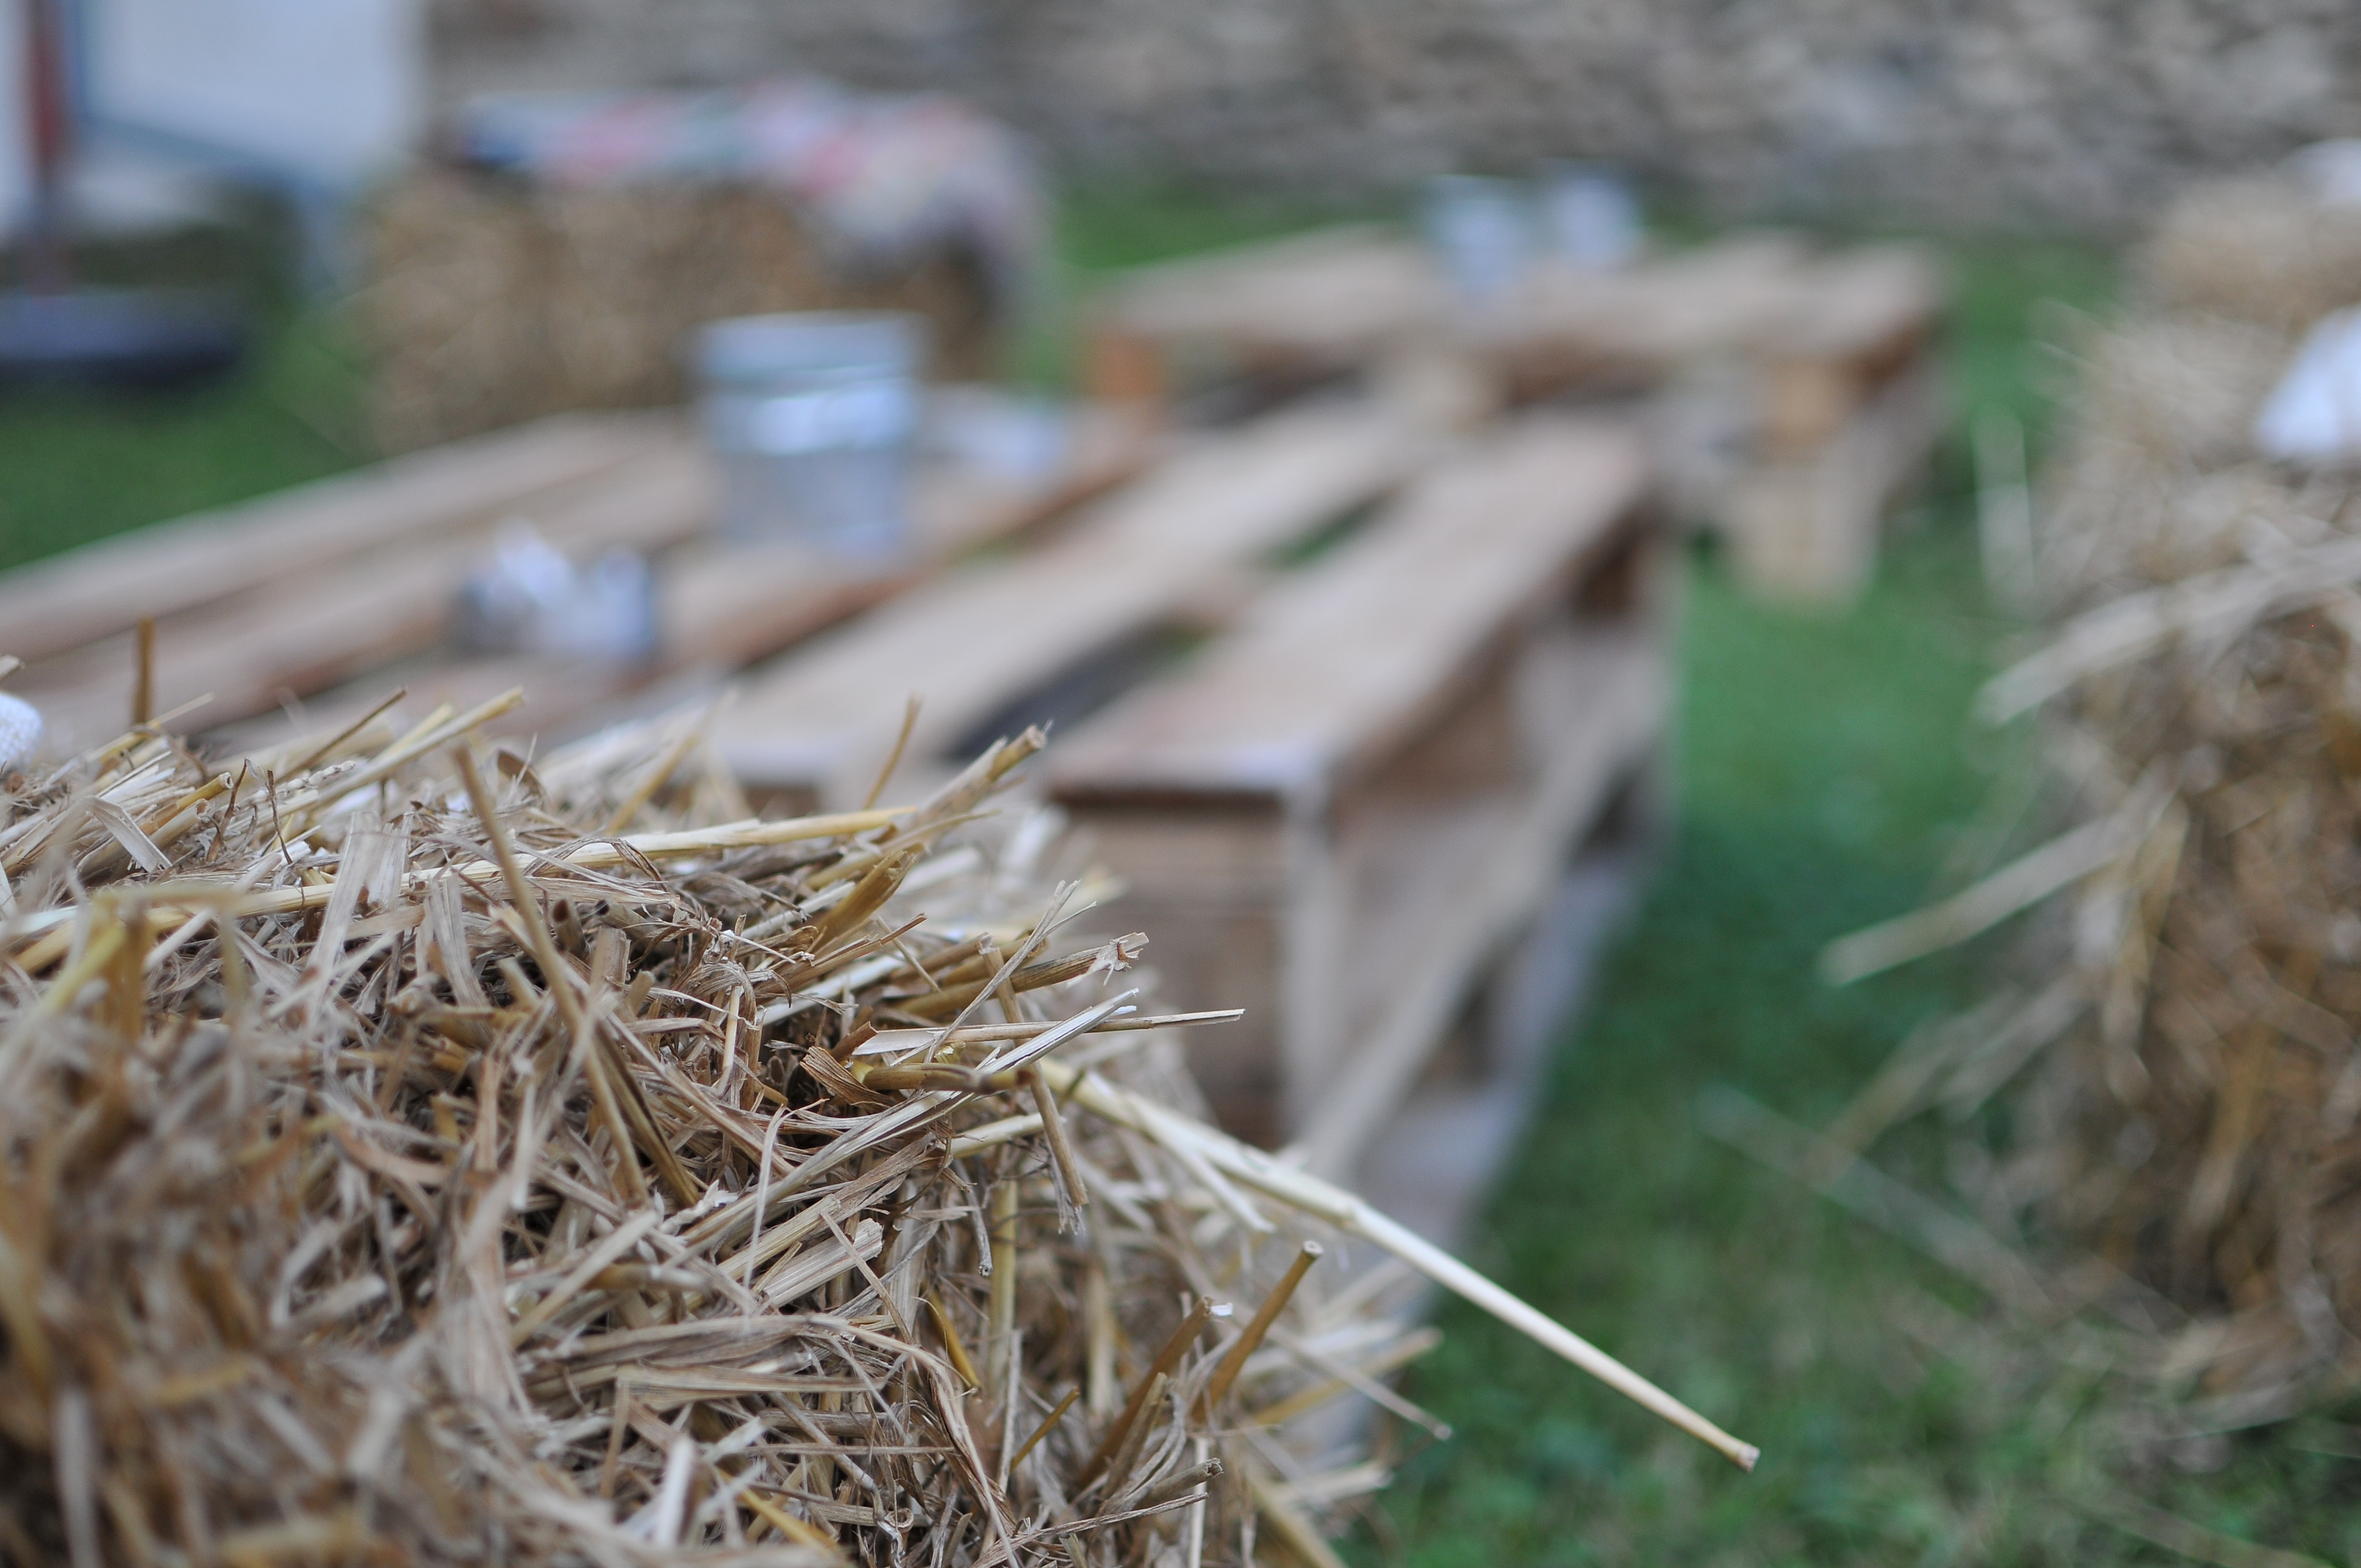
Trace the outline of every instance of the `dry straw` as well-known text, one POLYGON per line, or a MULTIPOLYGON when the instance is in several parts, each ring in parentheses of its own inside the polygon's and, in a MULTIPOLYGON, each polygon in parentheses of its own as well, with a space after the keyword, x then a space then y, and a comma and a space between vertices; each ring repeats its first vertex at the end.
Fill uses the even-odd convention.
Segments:
POLYGON ((2307 206, 2280 187, 2201 192, 2170 216, 2136 269, 2148 295, 2123 325, 2096 335, 2044 520, 2044 578, 2056 597, 2045 642, 1990 683, 1981 703, 1988 721, 2036 715, 2048 778, 2079 824, 1936 906, 1835 944, 1823 958, 1828 978, 1845 981, 1932 950, 2063 892, 2067 905, 2034 930, 2026 980, 1964 1017, 1914 1036, 1833 1131, 1848 1149, 1927 1109, 1962 1124, 2038 1058, 2014 1106, 2015 1142, 1974 1193, 1986 1216, 2047 1217, 2050 1234, 2087 1245, 2106 1276, 2151 1288, 2139 1312, 2168 1333, 2145 1362, 2173 1390, 2234 1397, 2233 1424, 2286 1412, 2361 1370, 2361 512, 2350 474, 2284 471, 2253 456, 2245 433, 2273 372, 2305 322, 2284 315, 2290 300, 2314 313, 2361 300, 2361 216, 2307 206), (2304 236, 2293 253, 2257 244, 2262 234, 2304 236))
POLYGON ((1753 1452, 1356 1200, 1199 1121, 1172 1033, 1234 1015, 1154 1016, 1125 980, 1138 938, 1069 954, 1057 933, 1087 890, 1039 891, 1039 832, 1002 833, 986 804, 1040 743, 1037 733, 997 745, 920 806, 779 822, 742 820, 742 803, 668 719, 534 760, 471 751, 473 729, 513 697, 396 731, 384 720, 221 764, 147 727, 0 795, 0 1551, 16 1562, 265 1564, 302 1562, 1236 1563, 1276 1541, 1324 1563, 1330 1504, 1370 1482, 1355 1451, 1323 1451, 1295 1415, 1355 1388, 1432 1422, 1376 1378, 1433 1338, 1324 1280, 1312 1258, 1371 1243, 1518 1324, 1742 1462, 1753 1452))

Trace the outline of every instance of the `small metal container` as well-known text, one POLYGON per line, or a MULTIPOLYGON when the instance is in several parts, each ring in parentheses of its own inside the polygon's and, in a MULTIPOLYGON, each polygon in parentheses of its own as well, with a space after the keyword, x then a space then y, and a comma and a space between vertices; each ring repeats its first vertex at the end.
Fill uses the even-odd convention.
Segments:
POLYGON ((799 543, 854 563, 887 565, 906 551, 908 534, 908 470, 920 415, 920 373, 927 349, 924 320, 904 313, 807 313, 744 317, 711 323, 700 331, 696 351, 705 430, 724 477, 720 525, 725 537, 744 543, 799 543))

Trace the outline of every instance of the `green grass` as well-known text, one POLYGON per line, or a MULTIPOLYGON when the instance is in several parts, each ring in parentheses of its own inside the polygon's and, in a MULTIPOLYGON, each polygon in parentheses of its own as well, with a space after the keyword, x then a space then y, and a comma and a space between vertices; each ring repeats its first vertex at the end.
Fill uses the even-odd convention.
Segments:
POLYGON ((336 339, 333 318, 323 310, 281 314, 264 333, 254 358, 225 384, 198 391, 133 398, 95 394, 21 396, 0 406, 0 569, 192 510, 232 502, 348 468, 366 455, 359 433, 359 378, 336 339))
POLYGON ((235 221, 150 241, 85 247, 78 259, 82 281, 100 286, 171 285, 218 288, 243 301, 258 326, 255 352, 232 378, 204 389, 148 396, 43 393, 0 394, 0 571, 88 542, 200 509, 229 503, 345 469, 364 459, 361 376, 331 306, 298 302, 286 275, 284 218, 259 210, 237 214, 235 221))

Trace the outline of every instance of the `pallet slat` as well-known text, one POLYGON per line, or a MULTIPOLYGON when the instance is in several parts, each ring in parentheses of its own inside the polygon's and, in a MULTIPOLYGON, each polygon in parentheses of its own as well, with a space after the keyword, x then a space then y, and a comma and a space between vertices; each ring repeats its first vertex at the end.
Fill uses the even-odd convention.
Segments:
POLYGON ((1480 656, 1522 618, 1570 587, 1572 578, 1647 487, 1646 457, 1627 433, 1550 418, 1484 446, 1429 475, 1323 565, 1264 598, 1185 679, 1144 689, 1061 746, 1054 777, 1061 798, 1267 795, 1312 811, 1428 723, 1480 656))
POLYGON ((130 629, 143 617, 161 619, 326 566, 364 550, 434 536, 626 463, 664 437, 661 422, 632 415, 566 415, 303 486, 254 502, 212 510, 86 546, 0 576, 0 637, 8 652, 29 661, 49 657, 130 629))
POLYGON ((1468 994, 1469 980, 1532 918, 1551 892, 1568 850, 1608 805, 1616 787, 1660 745, 1670 692, 1662 651, 1651 630, 1627 627, 1605 633, 1561 634, 1536 652, 1534 674, 1550 691, 1542 705, 1560 718, 1531 796, 1488 820, 1473 811, 1456 839, 1436 825, 1400 824, 1393 829, 1406 844, 1433 843, 1432 867, 1410 866, 1395 878, 1405 897, 1370 899, 1378 908, 1400 912, 1395 930, 1367 935, 1368 956, 1356 967, 1347 994, 1384 998, 1351 1021, 1351 1059, 1295 1136, 1309 1168, 1332 1174, 1345 1171, 1403 1097, 1468 994))
MULTIPOLYGON (((207 695, 213 698, 193 720, 202 728, 269 713, 289 696, 306 696, 364 670, 429 648, 445 634, 455 597, 487 549, 489 525, 511 509, 472 514, 477 529, 441 528, 425 542, 360 553, 310 573, 280 576, 232 599, 159 622, 156 707, 162 712, 207 695)), ((684 438, 675 433, 655 443, 635 442, 632 460, 515 507, 557 548, 579 558, 614 548, 659 551, 703 527, 714 495, 705 463, 684 438)), ((27 668, 15 688, 41 710, 61 743, 94 744, 121 730, 126 720, 133 665, 130 638, 121 633, 27 668)))
POLYGON ((825 802, 861 798, 893 746, 905 696, 921 694, 927 705, 911 746, 914 761, 941 751, 1027 691, 1100 651, 1179 617, 1232 574, 1400 483, 1434 449, 1435 437, 1397 409, 1377 403, 1297 410, 1234 434, 1209 437, 1134 484, 1088 509, 1059 540, 1027 556, 983 564, 910 592, 760 674, 733 713, 724 753, 751 789, 803 791, 825 802))
POLYGON ((1442 1034, 1483 960, 1536 910, 1562 854, 1655 742, 1664 702, 1653 630, 1642 611, 1576 617, 1576 591, 1651 548, 1642 521, 1653 478, 1644 453, 1630 433, 1556 418, 1537 421, 1454 458, 1302 576, 1275 587, 1191 670, 1126 697, 1052 755, 1049 786, 1130 890, 1109 916, 1157 932, 1152 960, 1177 998, 1218 992, 1250 1010, 1244 1025, 1190 1046, 1200 1080, 1227 1125, 1267 1145, 1295 1139, 1328 1169, 1341 1169, 1394 1103, 1442 1034))

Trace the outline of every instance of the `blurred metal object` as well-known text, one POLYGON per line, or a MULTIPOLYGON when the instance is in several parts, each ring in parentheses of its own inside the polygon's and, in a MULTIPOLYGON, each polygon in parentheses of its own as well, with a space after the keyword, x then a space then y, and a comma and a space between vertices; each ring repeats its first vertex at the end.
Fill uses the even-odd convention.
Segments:
POLYGON ((701 331, 697 346, 705 429, 723 473, 722 532, 741 543, 797 543, 847 560, 888 565, 906 552, 908 532, 907 469, 920 419, 918 378, 926 352, 926 322, 917 315, 895 313, 788 313, 714 322, 701 331))
POLYGON ((989 386, 972 385, 936 389, 927 396, 921 440, 922 454, 929 460, 995 478, 1024 482, 1041 481, 1071 463, 1074 438, 1072 410, 1051 399, 1018 393, 989 386))

